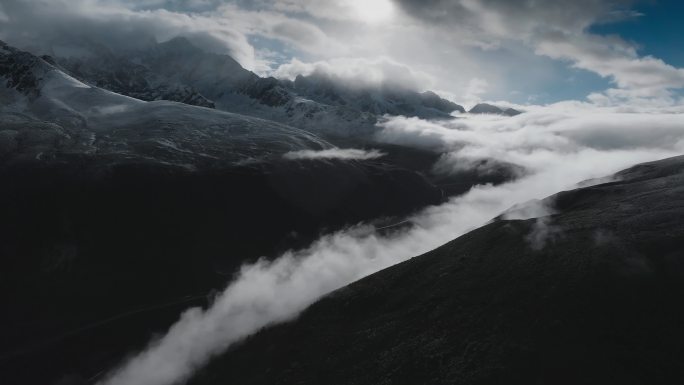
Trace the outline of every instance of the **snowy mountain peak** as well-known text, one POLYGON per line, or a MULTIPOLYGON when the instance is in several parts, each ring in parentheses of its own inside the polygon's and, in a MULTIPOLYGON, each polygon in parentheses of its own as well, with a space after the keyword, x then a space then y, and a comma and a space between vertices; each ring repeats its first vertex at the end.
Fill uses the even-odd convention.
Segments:
MULTIPOLYGON (((203 107, 214 108, 214 102, 204 96, 195 88, 180 82, 169 82, 145 61, 141 59, 138 51, 125 54, 112 54, 96 56, 60 58, 56 59, 59 64, 74 76, 98 87, 138 99, 147 101, 162 100, 170 100, 203 107)), ((194 48, 186 41, 180 40, 172 43, 154 44, 159 56, 180 55, 194 48)), ((157 62, 165 62, 167 58, 162 58, 157 62)))
POLYGON ((194 169, 260 162, 273 158, 277 159, 291 151, 326 149, 330 144, 302 130, 265 120, 168 101, 146 102, 82 83, 39 57, 3 44, 0 48, 0 78, 8 79, 0 88, 0 159, 35 159, 47 161, 70 154, 91 155, 114 162, 134 160, 194 169))
MULTIPOLYGON (((264 118, 325 134, 338 135, 353 135, 373 134, 378 117, 386 114, 440 119, 450 118, 453 111, 464 112, 462 107, 429 91, 422 93, 392 85, 354 87, 345 82, 322 73, 298 77, 293 81, 260 77, 244 68, 230 56, 205 51, 182 36, 160 43, 152 42, 143 49, 120 51, 89 49, 90 45, 85 46, 90 55, 55 55, 47 60, 66 73, 90 85, 144 101, 168 100, 264 118)), ((78 46, 72 46, 69 52, 76 50, 78 46)), ((28 87, 31 82, 24 81, 28 87)))
POLYGON ((416 116, 426 118, 443 118, 455 111, 464 111, 463 107, 440 97, 432 91, 421 93, 399 86, 388 84, 376 86, 352 86, 342 80, 319 72, 316 72, 308 76, 299 75, 295 79, 293 86, 296 92, 300 95, 324 104, 351 107, 361 111, 379 115, 389 114, 393 115, 416 116))
POLYGON ((5 78, 5 86, 10 89, 13 89, 29 97, 37 97, 39 94, 39 84, 43 76, 52 66, 44 60, 12 47, 1 41, 0 42, 0 77, 5 78))

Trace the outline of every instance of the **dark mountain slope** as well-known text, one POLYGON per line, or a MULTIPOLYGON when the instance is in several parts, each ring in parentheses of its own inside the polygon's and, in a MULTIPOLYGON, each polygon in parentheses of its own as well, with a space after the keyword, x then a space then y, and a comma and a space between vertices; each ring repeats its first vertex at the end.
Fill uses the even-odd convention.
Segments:
POLYGON ((418 209, 443 202, 444 192, 465 191, 470 185, 499 177, 474 173, 458 177, 458 188, 436 186, 415 170, 417 159, 424 163, 419 168, 429 170, 440 154, 388 147, 382 149, 393 154, 369 160, 315 159, 291 160, 284 155, 293 151, 317 151, 333 148, 330 143, 309 132, 283 124, 238 114, 166 101, 145 102, 89 85, 63 72, 52 60, 35 56, 0 42, 0 203, 0 307, 5 311, 0 319, 0 383, 52 384, 70 372, 91 376, 121 360, 123 355, 147 342, 152 334, 166 330, 184 308, 206 302, 212 291, 223 288, 239 265, 263 255, 274 257, 286 249, 305 246, 320 235, 359 222, 392 223, 418 209))
POLYGON ((321 234, 360 222, 402 217, 424 206, 443 202, 443 192, 418 173, 379 160, 287 159, 284 155, 292 151, 315 151, 333 148, 329 143, 301 129, 257 118, 167 101, 143 102, 79 82, 49 62, 0 42, 0 203, 0 308, 0 383, 50 384, 72 371, 93 375, 174 322, 184 307, 204 302, 213 290, 221 289, 239 265, 263 255, 274 257, 286 249, 305 246, 321 234))
POLYGON ((485 103, 479 103, 469 110, 468 112, 472 114, 493 114, 511 116, 515 116, 520 114, 523 112, 510 108, 501 107, 485 103))
MULTIPOLYGON (((513 165, 506 165, 492 172, 473 171, 463 175, 437 176, 432 167, 441 154, 437 152, 386 145, 376 141, 374 135, 378 129, 375 125, 380 117, 386 114, 448 119, 453 111, 464 111, 462 107, 428 91, 420 93, 397 86, 385 85, 352 85, 348 81, 318 72, 307 76, 300 76, 294 81, 263 78, 245 69, 229 56, 204 51, 184 38, 176 38, 162 43, 150 42, 142 44, 147 48, 125 51, 116 51, 82 42, 82 51, 91 53, 80 57, 55 57, 56 63, 76 78, 88 84, 146 101, 169 100, 209 107, 275 121, 308 130, 340 147, 382 147, 387 155, 382 161, 388 162, 399 157, 412 157, 411 161, 402 163, 400 167, 421 173, 448 195, 462 193, 475 183, 497 183, 513 179, 519 170, 513 165), (435 160, 422 165, 420 157, 428 157, 435 160)), ((152 119, 147 119, 144 125, 149 126, 152 119)))
POLYGON ((450 113, 456 111, 465 112, 463 107, 447 100, 443 99, 433 92, 418 93, 399 86, 386 85, 372 86, 360 86, 324 73, 315 72, 308 76, 299 75, 293 82, 292 87, 297 94, 324 104, 347 106, 379 116, 386 114, 392 115, 417 116, 424 118, 450 118, 450 113))
POLYGON ((211 108, 215 107, 214 103, 206 98, 194 88, 178 83, 174 84, 167 82, 160 76, 156 74, 148 67, 110 55, 106 55, 102 57, 93 57, 85 63, 75 59, 63 59, 60 64, 65 68, 69 68, 71 74, 79 79, 88 81, 95 86, 138 99, 147 101, 160 100, 165 100, 181 102, 187 104, 211 108))
POLYGON ((215 361, 195 378, 192 384, 512 384, 674 384, 684 382, 684 309, 681 305, 684 294, 684 156, 667 160, 640 165, 618 174, 622 181, 560 193, 551 199, 559 213, 545 219, 518 221, 498 220, 426 254, 363 279, 322 299, 294 321, 268 329, 243 342, 215 361))

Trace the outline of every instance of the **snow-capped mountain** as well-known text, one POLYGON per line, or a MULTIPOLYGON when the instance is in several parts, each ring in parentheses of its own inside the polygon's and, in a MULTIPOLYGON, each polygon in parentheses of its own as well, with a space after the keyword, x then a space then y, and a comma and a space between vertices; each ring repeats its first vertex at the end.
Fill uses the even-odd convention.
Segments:
POLYGON ((63 59, 61 63, 62 67, 69 68, 72 75, 79 79, 87 79, 92 85, 125 95, 146 101, 163 100, 175 101, 203 107, 214 108, 214 103, 205 97, 194 88, 180 83, 170 83, 163 77, 156 74, 148 67, 118 58, 110 55, 103 57, 91 57, 86 61, 82 61, 72 58, 63 59))
POLYGON ((55 61, 72 75, 88 83, 126 95, 145 100, 169 100, 192 104, 274 120, 328 135, 372 132, 378 117, 387 114, 394 115, 417 116, 425 118, 448 118, 450 113, 456 111, 465 112, 461 106, 446 100, 431 92, 420 93, 396 87, 350 88, 340 81, 325 75, 316 73, 309 76, 300 76, 294 81, 279 80, 274 78, 263 78, 245 69, 231 57, 203 51, 185 38, 180 37, 161 43, 152 42, 144 49, 121 52, 115 52, 99 49, 95 54, 83 55, 72 55, 56 52, 55 61))
POLYGON ((308 76, 298 75, 291 87, 299 94, 324 104, 348 106, 359 110, 377 115, 387 114, 392 115, 415 116, 426 118, 448 118, 453 111, 465 112, 463 107, 441 98, 436 94, 430 91, 419 93, 396 86, 362 87, 345 85, 343 81, 322 73, 314 73, 308 76))
POLYGON ((423 207, 444 202, 443 192, 423 175, 396 162, 384 162, 382 151, 369 152, 373 156, 345 158, 334 154, 345 153, 312 133, 291 126, 244 115, 168 101, 144 101, 112 92, 72 77, 47 60, 0 43, 0 201, 5 202, 0 219, 0 253, 4 267, 0 271, 0 291, 12 294, 0 298, 0 305, 6 312, 0 332, 0 371, 4 383, 74 384, 66 373, 88 373, 89 379, 118 359, 152 330, 161 331, 175 321, 178 311, 191 304, 201 304, 212 290, 220 290, 243 263, 265 256, 273 258, 288 249, 304 247, 322 234, 362 222, 391 223, 423 207))
POLYGON ((317 150, 331 147, 328 143, 303 130, 268 121, 231 113, 165 101, 146 102, 82 83, 45 60, 2 43, 0 47, 0 75, 6 79, 4 87, 0 87, 0 98, 3 102, 0 108, 0 150, 1 158, 40 157, 44 159, 66 153, 108 154, 123 158, 147 159, 186 167, 237 164, 273 157, 277 158, 290 151, 317 150))
POLYGON ((314 134, 372 130, 378 116, 391 113, 444 119, 462 108, 433 94, 393 88, 350 88, 318 73, 291 82, 261 78, 247 71, 228 56, 203 53, 180 39, 145 52, 102 60, 99 56, 80 58, 38 57, 0 42, 0 186, 0 201, 11 202, 0 217, 0 252, 3 256, 0 290, 15 295, 0 304, 7 314, 0 332, 0 373, 11 383, 45 383, 80 384, 92 382, 152 334, 167 329, 186 306, 207 304, 207 293, 222 289, 243 263, 308 245, 320 236, 361 222, 392 226, 419 209, 444 202, 448 196, 462 194, 477 184, 506 182, 516 177, 515 165, 494 165, 442 176, 431 175, 440 153, 373 142, 374 151, 355 150, 368 158, 327 157, 336 151, 330 141, 314 134), (193 106, 191 101, 210 101, 216 108, 193 106), (162 100, 144 101, 168 97, 187 103, 162 100), (119 92, 99 88, 100 83, 119 92))

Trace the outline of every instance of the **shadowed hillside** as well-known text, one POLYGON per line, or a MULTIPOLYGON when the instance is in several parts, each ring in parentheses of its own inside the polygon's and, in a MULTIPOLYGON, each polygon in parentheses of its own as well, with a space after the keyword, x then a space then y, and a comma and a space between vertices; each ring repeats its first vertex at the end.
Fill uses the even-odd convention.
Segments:
POLYGON ((684 156, 668 160, 640 165, 618 174, 621 181, 561 193, 549 199, 559 213, 546 218, 521 221, 497 220, 424 255, 378 273, 335 292, 312 306, 295 321, 268 329, 244 341, 200 373, 192 384, 219 384, 228 382, 243 384, 524 384, 536 383, 571 384, 672 384, 684 381, 681 361, 684 356, 684 311, 680 305, 684 294, 684 223, 684 156))

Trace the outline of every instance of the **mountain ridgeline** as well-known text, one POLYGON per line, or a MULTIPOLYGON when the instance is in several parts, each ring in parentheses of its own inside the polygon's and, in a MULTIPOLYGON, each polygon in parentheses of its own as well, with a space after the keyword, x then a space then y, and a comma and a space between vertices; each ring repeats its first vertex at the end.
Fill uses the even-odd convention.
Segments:
POLYGON ((522 112, 512 108, 501 107, 485 103, 480 103, 471 108, 468 112, 471 114, 485 114, 504 115, 510 117, 520 115, 522 112))
POLYGON ((502 183, 516 177, 519 171, 512 165, 481 173, 476 170, 443 175, 432 170, 442 153, 374 142, 363 136, 340 140, 334 128, 371 130, 378 114, 406 112, 443 117, 455 106, 433 94, 390 89, 376 91, 336 88, 328 80, 305 77, 291 83, 261 78, 245 70, 228 56, 203 53, 182 38, 156 46, 132 58, 115 57, 98 51, 85 61, 34 55, 0 42, 0 201, 7 202, 0 217, 0 253, 4 265, 0 273, 0 305, 6 311, 0 330, 0 372, 5 382, 53 384, 72 375, 88 379, 146 342, 151 334, 166 330, 186 307, 204 304, 231 279, 241 265, 261 257, 275 258, 283 251, 307 246, 321 235, 360 223, 392 225, 424 207, 443 203, 450 195, 461 194, 477 183, 502 183), (375 151, 376 156, 356 158, 292 156, 298 154, 334 154, 344 144, 375 151), (222 105, 246 110, 249 114, 223 111, 222 105), (184 103, 156 99, 175 98, 184 103))
POLYGON ((448 118, 453 111, 465 112, 464 108, 431 92, 420 93, 390 84, 377 87, 348 86, 343 80, 318 72, 305 76, 300 75, 293 81, 263 78, 245 69, 229 56, 203 51, 185 38, 179 37, 162 43, 151 42, 149 47, 129 52, 111 51, 98 47, 97 54, 77 57, 55 57, 56 62, 70 74, 90 84, 122 94, 144 100, 168 100, 263 117, 330 134, 353 125, 357 133, 371 130, 379 116, 387 114, 394 115, 415 116, 423 118, 448 118))

